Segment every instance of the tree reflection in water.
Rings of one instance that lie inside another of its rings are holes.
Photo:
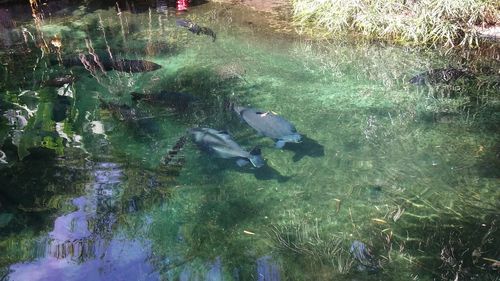
[[[53,230],[49,233],[47,238],[42,240],[40,257],[31,262],[14,264],[10,268],[10,274],[7,280],[49,280],[53,281],[62,280],[159,280],[159,274],[154,271],[153,267],[150,263],[151,249],[150,243],[139,238],[132,240],[120,235],[112,235],[112,228],[116,221],[115,214],[115,205],[121,189],[122,173],[120,166],[114,163],[97,163],[94,172],[94,181],[87,186],[88,195],[72,199],[73,205],[78,208],[74,212],[58,217],[55,221]]]

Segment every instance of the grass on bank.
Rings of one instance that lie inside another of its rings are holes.
[[[419,45],[443,45],[448,47],[463,46],[478,46],[479,35],[476,27],[488,27],[500,24],[500,4],[498,0],[345,0],[291,0],[295,22],[303,26],[311,26],[316,29],[320,29],[329,34],[336,34],[345,31],[352,31],[359,32],[368,37],[393,40],[401,43]]]

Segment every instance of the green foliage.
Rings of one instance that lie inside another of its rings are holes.
[[[2,237],[2,240],[0,240],[0,252],[5,253],[9,253],[9,255],[4,255],[0,256],[0,265],[3,269],[5,266],[15,262],[19,260],[27,260],[32,258],[33,249],[36,242],[36,238],[33,238],[33,233],[29,232],[24,232],[17,235],[13,235],[8,237]]]
[[[312,25],[315,29],[320,28],[325,30],[327,34],[351,31],[361,32],[365,36],[388,39],[405,43],[420,45],[442,45],[453,47],[458,45],[465,46],[478,46],[478,34],[475,27],[492,25],[500,21],[500,12],[498,8],[498,1],[466,0],[462,1],[454,0],[423,0],[419,1],[385,0],[370,1],[366,0],[351,0],[347,1],[335,0],[326,1],[318,0],[292,0],[295,22],[302,25]]]

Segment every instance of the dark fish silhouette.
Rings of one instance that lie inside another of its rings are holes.
[[[60,87],[65,85],[66,84],[70,84],[74,82],[79,78],[75,76],[70,74],[66,74],[68,75],[59,76],[48,80],[41,83],[42,85],[52,87]]]
[[[255,129],[258,133],[276,140],[276,148],[282,148],[287,142],[294,143],[301,143],[302,137],[296,130],[293,124],[281,117],[271,112],[266,112],[250,108],[239,106],[233,106],[233,108],[248,125]]]
[[[90,69],[103,70],[108,71],[115,70],[123,72],[129,72],[133,73],[140,72],[147,72],[156,70],[161,68],[161,65],[155,63],[150,61],[142,60],[117,59],[113,58],[106,52],[99,52],[99,54],[81,54],[76,57],[67,57],[62,60],[63,65],[66,67],[79,66],[83,66]]]
[[[162,175],[178,176],[184,165],[185,161],[184,157],[181,152],[185,145],[188,139],[187,135],[182,135],[175,143],[167,152],[164,156],[160,167]]]
[[[254,148],[252,151],[248,152],[238,145],[227,132],[219,131],[209,128],[192,128],[187,132],[193,136],[193,141],[201,147],[201,148],[213,153],[218,157],[227,159],[230,158],[237,158],[237,164],[242,167],[250,162],[253,166],[258,168],[264,166],[264,161],[261,156],[260,148]]]
[[[197,100],[197,98],[191,94],[165,91],[160,91],[162,92],[150,94],[131,93],[133,101],[137,101],[141,100],[153,104],[157,104],[167,106],[176,109],[180,110],[184,110],[188,108],[191,104]]]
[[[149,137],[156,135],[160,132],[160,128],[158,124],[153,117],[142,111],[134,107],[129,106],[125,104],[119,104],[112,102],[103,101],[100,97],[101,107],[108,110],[115,118],[125,123],[130,126],[134,133],[138,135],[138,136]]]
[[[181,136],[176,142],[171,149],[169,149],[163,159],[163,163],[166,165],[172,164],[173,159],[175,158],[182,149],[184,146],[187,140],[187,138],[184,134],[184,136]]]
[[[370,273],[376,273],[381,269],[376,258],[369,247],[364,243],[360,241],[356,240],[350,245],[350,252],[354,258],[358,263],[358,269],[361,271],[366,271]]]
[[[185,19],[177,19],[176,22],[177,25],[182,27],[186,27],[187,29],[193,33],[198,34],[196,35],[204,34],[213,38],[213,43],[216,39],[216,33],[211,29],[207,27],[202,27],[197,24],[192,22],[191,20]]]
[[[60,122],[64,120],[69,115],[71,108],[72,100],[73,99],[67,96],[60,96],[58,95],[55,100],[53,104],[52,113],[52,119],[56,122]]]
[[[409,81],[410,83],[418,85],[432,84],[441,83],[448,83],[456,80],[462,77],[472,77],[472,75],[469,71],[460,69],[453,68],[445,68],[433,69],[419,74],[413,77]]]
[[[111,102],[104,101],[103,99],[99,98],[102,107],[108,110],[118,119],[122,121],[130,121],[137,120],[139,117],[137,112],[136,109],[129,106],[125,104],[118,104]]]

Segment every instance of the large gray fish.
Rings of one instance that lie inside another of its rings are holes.
[[[233,108],[248,125],[255,129],[258,133],[276,140],[276,148],[282,148],[287,142],[294,143],[301,143],[302,137],[296,130],[293,124],[272,112],[267,111],[267,112],[240,106],[233,106]]]
[[[256,148],[249,152],[245,150],[236,143],[227,132],[219,131],[209,128],[192,128],[187,132],[193,136],[193,141],[202,148],[214,153],[218,157],[227,159],[230,158],[239,158],[236,162],[239,166],[243,166],[250,162],[254,167],[258,168],[264,166],[264,160],[262,159],[260,149]]]

